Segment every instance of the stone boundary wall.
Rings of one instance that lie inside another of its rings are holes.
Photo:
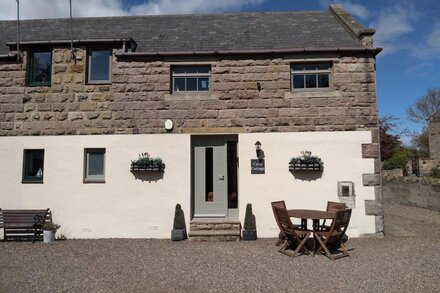
[[[439,161],[440,163],[440,112],[438,112],[431,120],[429,126],[429,139],[430,157]]]
[[[324,131],[336,131],[377,130],[376,122],[375,59],[370,55],[346,56],[340,55],[322,56],[333,60],[332,76],[333,88],[329,90],[292,92],[290,86],[290,64],[294,58],[307,58],[312,61],[314,56],[265,56],[257,55],[223,59],[217,57],[167,60],[129,59],[112,57],[112,84],[92,85],[86,83],[86,48],[79,48],[76,64],[72,59],[68,48],[57,47],[53,49],[52,86],[26,87],[26,55],[23,64],[18,64],[14,61],[0,61],[0,136],[43,135],[137,134],[166,133],[164,123],[168,118],[174,121],[174,133],[218,132],[227,133]],[[212,71],[210,92],[197,94],[171,93],[171,66],[181,64],[209,64]],[[261,91],[257,87],[258,82],[261,86]],[[119,52],[116,47],[113,52]]]
[[[393,181],[385,180],[383,182],[383,199],[384,203],[394,203],[424,208],[436,211],[440,211],[440,183],[432,183],[416,178],[413,179],[409,178],[394,180]]]

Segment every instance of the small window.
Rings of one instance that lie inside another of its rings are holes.
[[[205,92],[210,90],[211,69],[210,66],[174,66],[172,72],[173,92]]]
[[[88,56],[88,83],[111,83],[111,59],[112,55],[110,49],[90,49]]]
[[[51,51],[34,51],[30,53],[28,76],[29,77],[28,84],[31,86],[50,86],[51,82],[52,55]]]
[[[331,84],[331,73],[332,63],[306,63],[304,64],[300,63],[296,63],[291,65],[291,75],[292,80],[291,82],[293,90],[310,89],[329,89]]]
[[[31,183],[43,183],[44,167],[44,150],[40,149],[38,150],[24,150],[23,174],[22,182]]]
[[[85,170],[84,182],[101,183],[105,182],[105,149],[85,149],[85,162],[84,166]]]

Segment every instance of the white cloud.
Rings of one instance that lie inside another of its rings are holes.
[[[213,0],[145,0],[140,4],[128,6],[124,6],[123,0],[72,0],[73,12],[73,16],[116,16],[127,15],[150,14],[174,14],[189,13],[220,12],[234,10],[238,10],[246,6],[253,5],[257,5],[262,3],[266,0],[223,0],[219,1]],[[20,18],[24,19],[47,18],[69,17],[69,0],[20,0]],[[16,1],[12,0],[1,0],[0,20],[16,19]]]
[[[397,51],[401,49],[406,49],[410,46],[404,38],[415,30],[415,21],[417,21],[419,17],[418,13],[412,5],[409,6],[405,4],[397,3],[395,5],[384,9],[380,10],[378,18],[369,25],[376,29],[375,40],[375,45],[384,48],[384,50],[381,55],[383,56]]]
[[[355,3],[353,3],[349,1],[340,1],[324,0],[320,0],[320,3],[321,7],[326,8],[331,4],[340,4],[351,14],[360,19],[365,20],[369,18],[370,16],[370,11],[363,5]]]

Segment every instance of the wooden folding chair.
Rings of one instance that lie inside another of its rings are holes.
[[[277,207],[282,208],[287,210],[287,208],[285,202],[286,201],[274,201],[276,202],[272,202],[271,204],[275,219],[280,230],[279,235],[279,237],[275,244],[277,246],[281,245],[283,242],[285,238],[285,236],[282,231],[282,228],[280,224],[276,214],[275,213],[274,207]],[[303,229],[304,228],[300,225],[293,224],[294,227],[299,229]]]
[[[344,244],[342,242],[342,238],[346,231],[348,227],[350,221],[352,210],[350,209],[343,209],[345,210],[336,211],[335,216],[329,230],[323,231],[315,231],[314,235],[320,246],[314,254],[319,254],[323,250],[325,251],[325,255],[331,259],[334,260],[350,255]],[[328,247],[334,244],[340,248],[337,249],[340,254],[332,254]]]
[[[348,208],[347,207],[345,203],[336,202],[328,201],[326,211],[329,212],[335,212],[341,210]],[[330,227],[330,225],[326,225],[326,221],[325,218],[323,222],[320,226],[320,230],[328,230]]]
[[[273,206],[275,218],[277,219],[280,228],[285,237],[281,246],[278,251],[291,257],[297,256],[302,252],[309,255],[310,251],[304,246],[310,236],[311,232],[296,228],[292,223],[286,209],[278,206]],[[292,252],[287,250],[290,248],[294,251]]]

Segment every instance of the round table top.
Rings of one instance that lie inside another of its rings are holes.
[[[304,219],[310,219],[314,220],[325,219],[330,219],[334,218],[335,214],[336,213],[318,210],[302,209],[291,209],[293,210],[288,210],[288,215],[291,217],[299,218]]]

